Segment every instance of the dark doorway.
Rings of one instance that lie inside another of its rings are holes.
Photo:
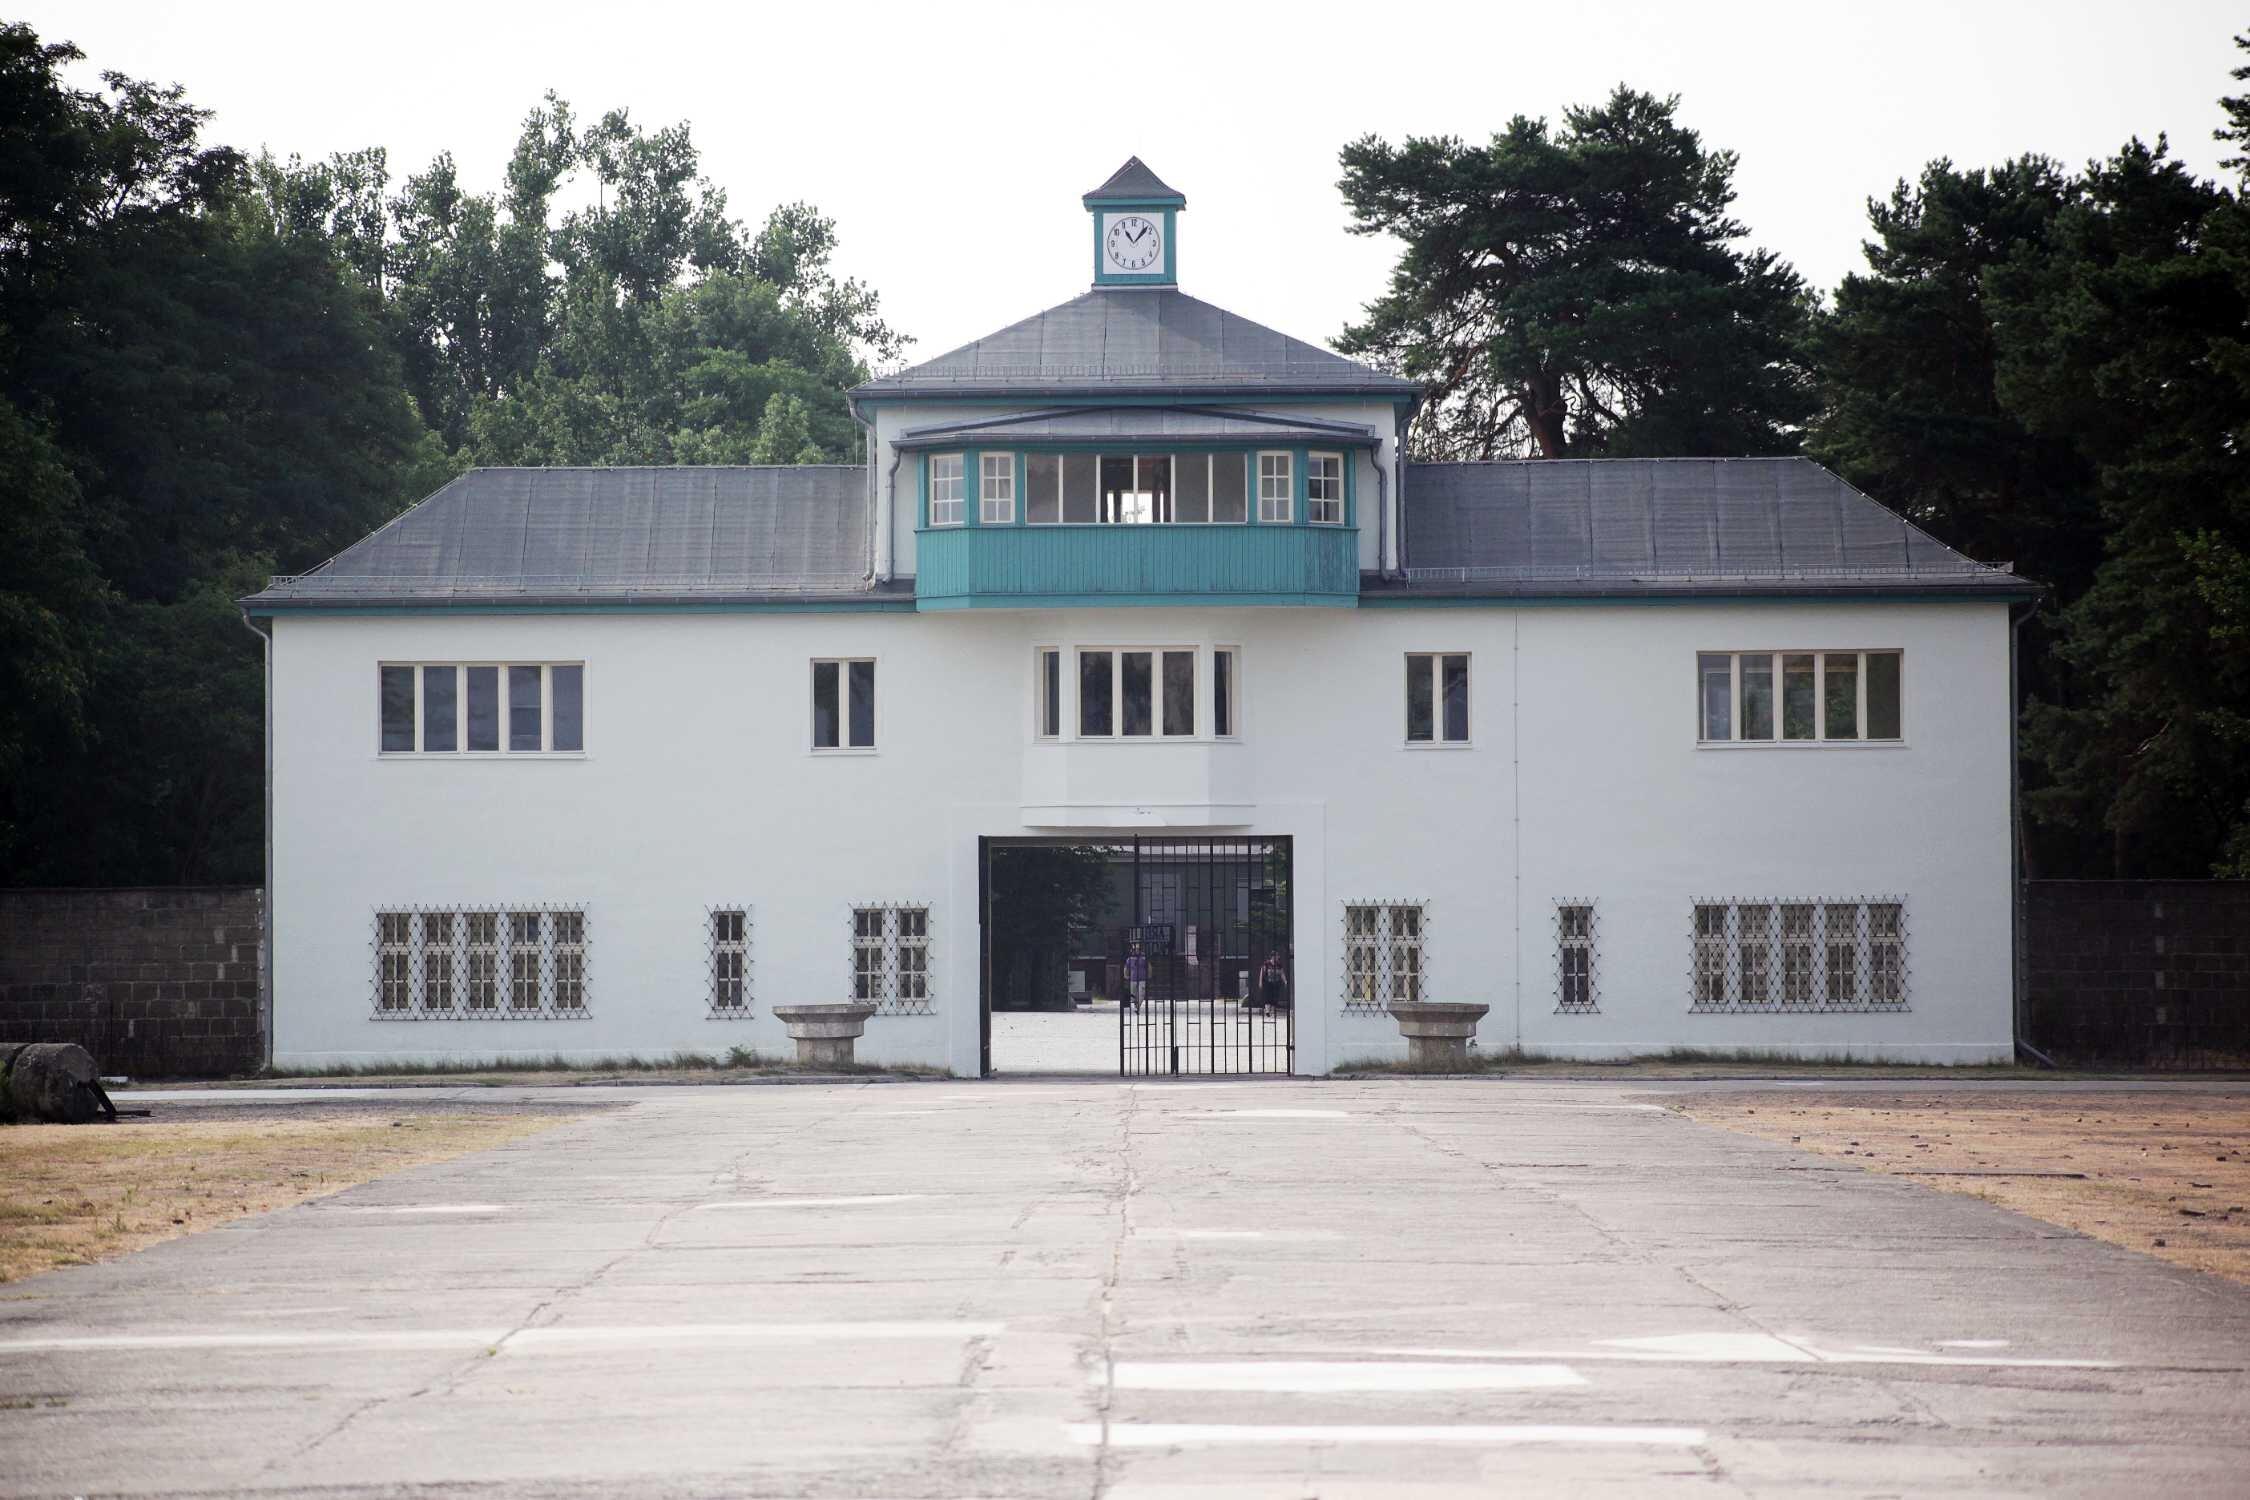
[[[1124,1076],[1288,1074],[1292,1069],[1295,976],[1291,920],[1291,843],[1287,838],[1147,837],[1100,840],[987,839],[980,842],[984,1073],[1104,1072]]]

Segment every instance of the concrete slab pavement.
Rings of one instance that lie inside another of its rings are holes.
[[[415,1486],[508,1495],[1462,1496],[1504,1486],[1534,1493],[2237,1493],[2250,1466],[2250,1292],[1989,1207],[1698,1125],[1651,1105],[1675,1085],[1390,1080],[1133,1086],[1114,1083],[572,1090],[631,1103],[521,1142],[0,1292],[0,1494],[391,1493]]]

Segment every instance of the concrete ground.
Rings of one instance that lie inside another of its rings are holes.
[[[2241,1494],[2250,1465],[2250,1291],[1993,1208],[1681,1118],[1662,1103],[1696,1084],[1397,1080],[1355,1082],[918,1084],[573,1090],[630,1107],[128,1257],[19,1282],[0,1301],[0,1492],[606,1495],[1095,1496],[1114,1500],[1526,1494]]]
[[[1120,1015],[1116,1001],[1096,1001],[1071,1012],[995,1012],[992,1019],[993,1071],[1001,1077],[1061,1074],[1117,1075],[1120,1063]]]

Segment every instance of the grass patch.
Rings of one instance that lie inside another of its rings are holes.
[[[1840,1054],[1809,1057],[1748,1049],[1728,1050],[1674,1049],[1613,1061],[1562,1056],[1510,1048],[1497,1050],[1472,1049],[1466,1064],[1419,1064],[1400,1059],[1366,1059],[1339,1064],[1338,1075],[1458,1076],[1548,1072],[1588,1072],[1600,1076],[1672,1077],[1846,1072],[1888,1077],[2057,1078],[2055,1073],[2010,1063],[1948,1065],[1886,1062]]]
[[[514,1141],[578,1117],[574,1112],[478,1111],[415,1114],[365,1113],[351,1117],[72,1126],[20,1125],[0,1129],[0,1283],[62,1266],[90,1263],[257,1213],[325,1196],[394,1172]]]
[[[568,1086],[624,1082],[725,1082],[775,1078],[853,1076],[931,1078],[952,1077],[947,1069],[915,1064],[804,1065],[791,1058],[770,1057],[742,1045],[723,1053],[677,1052],[661,1057],[621,1056],[586,1059],[555,1054],[510,1056],[472,1061],[438,1058],[372,1063],[343,1063],[265,1071],[240,1081],[254,1087],[340,1081],[362,1084],[414,1084],[440,1080],[456,1084],[492,1087],[549,1085]]]
[[[2236,1094],[2013,1090],[1988,1094],[1930,1093],[1893,1095],[1792,1090],[1784,1094],[1744,1090],[1682,1098],[1669,1106],[1689,1118],[1839,1160],[1840,1165],[1904,1176],[1936,1189],[1974,1196],[2071,1230],[2250,1285],[2250,1099]]]

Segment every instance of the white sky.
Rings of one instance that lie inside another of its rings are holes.
[[[1449,133],[1481,141],[1514,114],[1548,115],[1603,98],[1616,82],[1682,97],[1685,122],[1740,155],[1738,217],[1824,289],[1859,265],[1865,201],[1939,154],[1973,166],[2036,150],[2074,165],[2160,131],[2199,173],[2216,174],[2218,105],[2250,14],[2216,0],[1719,3],[1230,4],[988,5],[971,3],[611,4],[182,4],[175,0],[26,0],[16,8],[47,41],[75,40],[95,67],[187,86],[190,100],[217,112],[208,139],[310,157],[380,143],[398,180],[451,148],[470,187],[496,186],[522,116],[552,87],[587,118],[622,105],[647,126],[689,120],[707,173],[753,224],[775,203],[806,198],[839,221],[842,269],[875,285],[892,323],[917,337],[910,359],[934,355],[1082,291],[1090,280],[1091,242],[1079,198],[1134,153],[1189,198],[1179,235],[1182,289],[1302,338],[1328,342],[1384,284],[1393,247],[1346,235],[1336,154],[1355,136]]]

